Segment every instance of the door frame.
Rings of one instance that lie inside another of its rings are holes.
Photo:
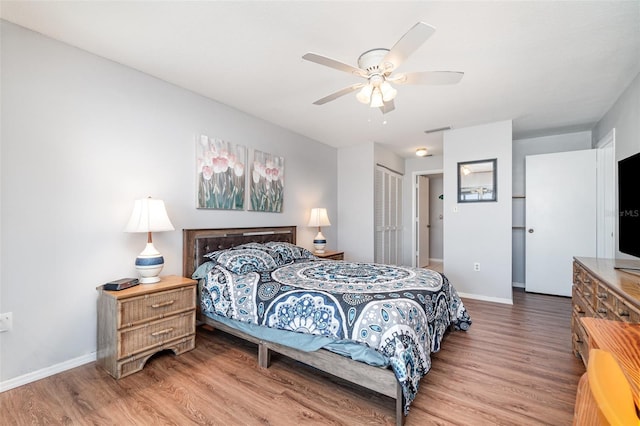
[[[442,168],[438,169],[434,169],[412,172],[411,188],[412,198],[411,221],[411,238],[412,242],[411,247],[411,262],[413,267],[416,267],[417,263],[417,213],[418,206],[417,199],[417,194],[418,176],[425,175],[429,175],[444,174],[444,170]]]
[[[615,127],[596,143],[597,155],[597,187],[596,191],[597,201],[596,205],[597,213],[596,231],[597,233],[596,238],[597,244],[596,257],[615,258],[616,248],[616,240],[615,236],[616,226],[617,199],[616,180],[617,165],[615,151],[616,146],[615,141]],[[612,150],[611,162],[608,175],[603,175],[600,160],[600,150],[609,148]],[[606,205],[606,198],[603,193],[607,190],[611,191],[610,205]],[[607,217],[607,211],[611,212],[611,216]],[[607,233],[612,234],[607,237]]]

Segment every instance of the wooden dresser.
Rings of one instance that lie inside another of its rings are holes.
[[[614,269],[614,260],[610,259],[582,258],[575,258],[573,264],[573,279],[572,300],[573,308],[571,324],[573,344],[573,349],[576,356],[580,356],[586,366],[588,362],[589,340],[589,335],[579,318],[588,317],[600,318],[631,323],[640,323],[640,276]]]
[[[98,344],[97,363],[114,377],[118,379],[141,370],[152,355],[162,350],[169,349],[178,355],[195,347],[196,281],[191,279],[177,276],[164,276],[159,283],[143,284],[120,291],[105,291],[99,286],[98,308],[98,327],[97,332]]]
[[[611,353],[621,368],[629,384],[636,407],[640,407],[640,324],[632,324],[620,321],[612,321],[600,318],[586,317],[579,321],[589,336],[588,349],[601,349]],[[578,385],[573,424],[577,426],[599,426],[603,423],[600,421],[597,404],[592,395],[587,373],[583,374]]]

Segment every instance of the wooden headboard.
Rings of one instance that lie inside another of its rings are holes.
[[[202,256],[213,251],[225,249],[251,242],[263,243],[272,241],[283,242],[296,243],[296,226],[283,226],[281,227],[232,228],[212,229],[183,229],[183,276],[190,277],[200,264],[207,260]]]

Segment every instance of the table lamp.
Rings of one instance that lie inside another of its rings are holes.
[[[175,229],[169,219],[163,201],[149,197],[143,199],[135,200],[133,212],[125,229],[125,232],[147,232],[148,236],[146,247],[138,256],[135,261],[136,269],[140,277],[139,282],[143,284],[154,283],[160,281],[159,275],[163,267],[164,263],[163,257],[154,246],[152,240],[152,232],[170,231]]]
[[[331,225],[325,208],[313,208],[311,211],[310,218],[308,226],[318,227],[318,232],[313,241],[315,252],[321,254],[325,252],[324,249],[326,245],[326,237],[322,234],[321,229],[322,226],[329,226]]]

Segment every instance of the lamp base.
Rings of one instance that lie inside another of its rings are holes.
[[[136,269],[140,277],[139,279],[139,283],[144,284],[148,284],[155,283],[160,281],[159,274],[163,268],[164,262],[163,256],[156,250],[152,243],[147,243],[146,247],[138,256],[135,261]]]
[[[154,276],[156,277],[143,277],[139,278],[139,283],[142,284],[150,284],[159,282],[160,280],[159,276]]]
[[[313,241],[313,244],[315,249],[315,253],[321,254],[325,253],[324,247],[325,249],[326,245],[326,239],[320,230],[317,235],[315,237]]]

